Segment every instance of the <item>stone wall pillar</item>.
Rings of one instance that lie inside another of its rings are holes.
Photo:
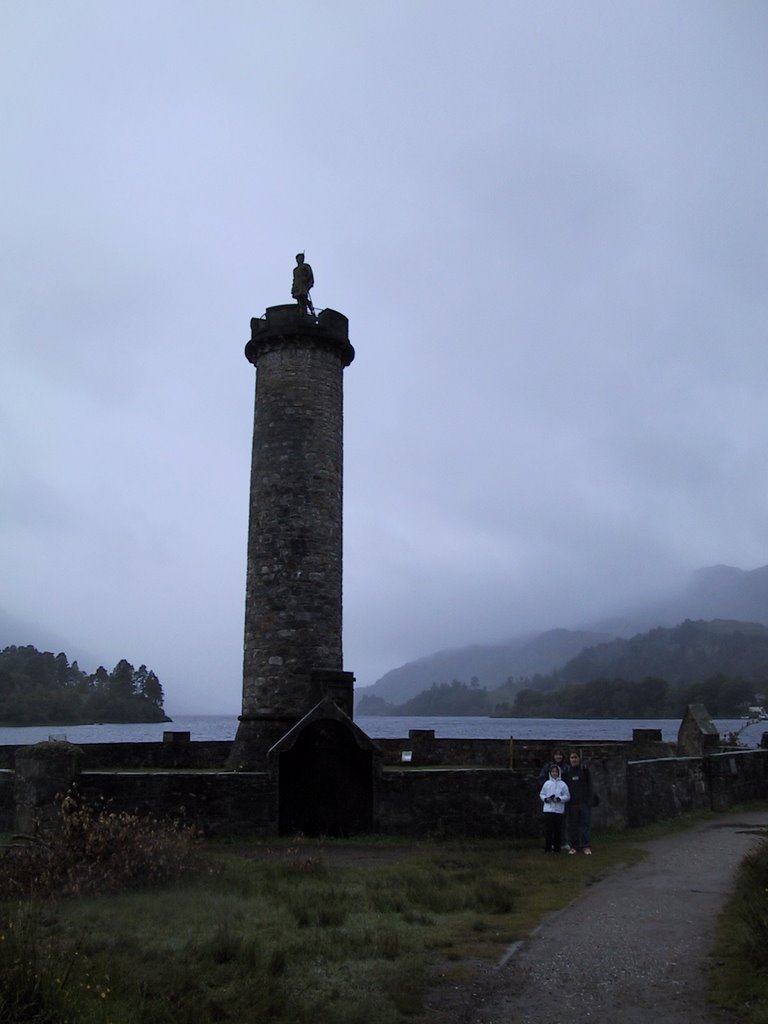
[[[69,742],[50,741],[16,749],[15,761],[14,795],[15,811],[15,831],[25,833],[31,832],[36,822],[46,828],[56,827],[60,819],[57,798],[65,796],[79,774],[80,749]]]
[[[346,316],[328,309],[314,317],[301,312],[296,304],[269,307],[264,318],[252,320],[252,337],[246,348],[246,357],[257,369],[251,479],[246,591],[242,711],[229,765],[234,768],[263,768],[268,750],[330,691],[351,690],[351,674],[346,682],[342,678],[342,534],[343,370],[354,358]]]

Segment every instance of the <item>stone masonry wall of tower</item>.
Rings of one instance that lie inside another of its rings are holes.
[[[342,403],[341,372],[337,355],[325,350],[287,347],[260,356],[257,374],[247,577],[243,694],[243,715],[298,719],[320,698],[311,691],[310,672],[316,668],[342,669],[342,467],[341,434]]]

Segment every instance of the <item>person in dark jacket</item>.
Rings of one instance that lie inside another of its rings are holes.
[[[564,772],[563,779],[568,787],[570,795],[566,813],[568,842],[570,847],[569,854],[574,855],[581,848],[586,855],[592,855],[591,840],[591,815],[593,795],[593,787],[589,769],[581,764],[580,755],[573,750],[569,755],[569,763]]]

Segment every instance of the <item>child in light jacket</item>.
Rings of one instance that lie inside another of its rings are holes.
[[[560,777],[560,770],[556,764],[550,766],[549,778],[543,784],[540,794],[543,806],[545,839],[545,852],[560,853],[562,837],[562,826],[564,818],[565,805],[571,797],[567,786]]]

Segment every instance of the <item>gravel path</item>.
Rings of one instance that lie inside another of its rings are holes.
[[[472,1024],[562,1024],[569,1021],[631,1024],[720,1024],[731,1019],[706,1005],[705,979],[717,915],[732,886],[736,868],[747,851],[766,833],[768,810],[721,817],[682,833],[637,844],[651,854],[639,865],[610,874],[564,910],[546,920],[527,943],[503,960],[460,1017]],[[599,868],[599,835],[593,859]]]

